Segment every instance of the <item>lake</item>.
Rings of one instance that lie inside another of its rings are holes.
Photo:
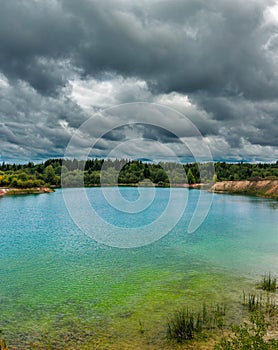
[[[80,344],[78,348],[86,347],[86,343],[94,342],[95,348],[116,348],[115,343],[127,348],[139,348],[140,341],[155,339],[164,332],[168,316],[182,305],[198,305],[204,302],[233,302],[238,300],[243,289],[248,290],[266,272],[278,273],[278,205],[277,201],[248,196],[220,195],[202,191],[203,200],[211,204],[208,216],[196,231],[188,233],[188,226],[200,195],[200,191],[183,188],[172,189],[172,201],[177,205],[186,203],[186,209],[177,224],[161,238],[155,229],[167,227],[168,219],[155,228],[150,224],[161,216],[170,198],[170,188],[141,189],[141,200],[151,201],[149,209],[142,206],[140,213],[134,213],[132,207],[140,195],[137,188],[120,188],[126,211],[119,210],[108,204],[100,188],[90,188],[86,190],[88,200],[94,203],[95,209],[102,221],[91,219],[90,223],[91,235],[77,227],[70,216],[64,201],[62,189],[50,194],[18,196],[8,196],[0,199],[1,228],[0,233],[0,299],[1,305],[0,328],[11,345],[19,349],[30,349],[37,344],[53,344],[48,348],[62,349],[64,344]],[[145,242],[149,244],[127,249],[114,247],[113,227],[127,235],[127,242],[130,242],[129,231],[140,226],[140,234],[146,232]],[[80,189],[65,189],[66,197],[72,198],[78,217],[88,222],[89,215],[83,207]],[[106,187],[106,195],[111,194],[112,202],[115,189]],[[101,237],[102,231],[105,238],[101,243],[92,239]],[[101,244],[108,240],[112,246]],[[110,232],[106,231],[109,223]]]

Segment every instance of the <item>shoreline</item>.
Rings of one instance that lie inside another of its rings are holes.
[[[213,184],[209,183],[199,183],[187,184],[187,183],[163,185],[156,184],[140,183],[129,184],[125,183],[117,184],[100,184],[89,186],[84,186],[85,188],[104,187],[143,187],[147,188],[151,187],[164,188],[186,188],[191,189],[206,190],[213,193],[257,196],[272,199],[278,199],[278,179],[269,179],[267,180],[238,180],[220,181]],[[56,191],[53,188],[45,186],[40,187],[28,188],[23,189],[21,188],[0,188],[0,198],[6,195],[18,195],[35,194],[52,193]],[[65,188],[80,188],[78,187],[63,187]],[[55,187],[58,188],[63,188],[61,187]]]
[[[263,197],[263,198],[278,199],[278,180],[274,179],[269,179],[267,180],[236,180],[216,182],[209,190],[210,192],[222,194],[230,194],[249,195]]]
[[[48,187],[38,187],[34,188],[28,188],[24,189],[18,188],[0,188],[0,197],[3,197],[7,195],[19,195],[34,194],[53,193],[54,191],[54,190]]]

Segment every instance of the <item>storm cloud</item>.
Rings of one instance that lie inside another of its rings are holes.
[[[92,0],[77,1],[73,0],[8,0],[1,2],[0,23],[0,131],[1,155],[3,160],[23,160],[62,156],[69,139],[84,121],[96,113],[115,105],[140,101],[165,105],[183,114],[193,122],[203,135],[215,159],[260,161],[276,161],[278,157],[277,125],[278,108],[278,4],[272,0],[234,0],[214,0],[210,1],[196,0],[158,0],[137,2],[121,0],[96,1]],[[180,141],[163,129],[142,127],[137,129],[138,137],[147,140],[146,147],[151,148],[150,140],[164,142],[175,149]],[[126,138],[127,129],[112,131],[102,139],[102,151],[108,150]],[[97,134],[101,132],[103,120],[96,115],[94,125]],[[182,118],[176,128],[182,129]]]

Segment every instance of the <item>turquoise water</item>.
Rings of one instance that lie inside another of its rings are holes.
[[[181,303],[198,303],[203,300],[221,300],[225,298],[235,299],[244,287],[248,287],[265,272],[278,273],[278,207],[276,201],[246,196],[214,195],[203,191],[204,199],[209,202],[213,199],[209,214],[201,226],[193,233],[187,233],[188,225],[200,194],[199,190],[174,189],[173,195],[176,201],[187,200],[186,211],[176,226],[165,236],[152,244],[132,249],[119,249],[100,244],[83,233],[73,222],[65,206],[61,189],[52,194],[5,197],[0,199],[1,228],[0,233],[0,301],[1,305],[0,328],[16,348],[29,348],[32,341],[44,342],[43,334],[47,334],[50,340],[60,338],[72,329],[82,337],[85,329],[89,340],[91,329],[105,337],[109,331],[113,337],[123,337],[138,330],[139,321],[161,323],[167,315]],[[157,189],[155,199],[149,209],[144,210],[138,214],[127,214],[113,208],[106,203],[100,188],[87,189],[88,198],[95,203],[97,213],[108,222],[123,228],[147,225],[161,214],[169,198],[169,189]],[[124,188],[120,190],[125,199],[133,201],[139,198],[137,188]],[[78,204],[80,193],[79,189],[66,189]],[[19,341],[27,345],[19,346]],[[80,206],[80,215],[84,215]]]

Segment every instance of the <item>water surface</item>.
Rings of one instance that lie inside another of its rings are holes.
[[[270,271],[278,273],[278,219],[277,202],[255,197],[205,194],[205,200],[213,200],[209,215],[196,232],[188,234],[187,228],[199,195],[199,190],[174,189],[175,201],[188,200],[186,210],[180,221],[165,237],[149,245],[132,249],[120,249],[102,245],[84,234],[73,222],[65,206],[61,189],[51,194],[4,197],[0,199],[1,228],[0,233],[0,300],[1,306],[0,327],[9,339],[13,339],[15,347],[21,339],[26,344],[34,340],[41,341],[41,333],[53,339],[75,328],[75,333],[87,331],[89,338],[91,329],[106,337],[108,333],[113,337],[126,337],[136,334],[143,323],[152,333],[152,328],[163,328],[169,314],[182,304],[198,304],[204,301],[228,301],[237,299],[243,288],[247,288],[264,273]],[[169,189],[158,189],[151,207],[137,215],[122,213],[106,203],[100,188],[87,189],[88,197],[95,201],[97,212],[110,223],[122,227],[144,226],[160,215],[169,198]],[[125,199],[133,201],[139,196],[136,188],[123,188],[121,191]],[[79,189],[66,189],[77,201],[79,194]]]

